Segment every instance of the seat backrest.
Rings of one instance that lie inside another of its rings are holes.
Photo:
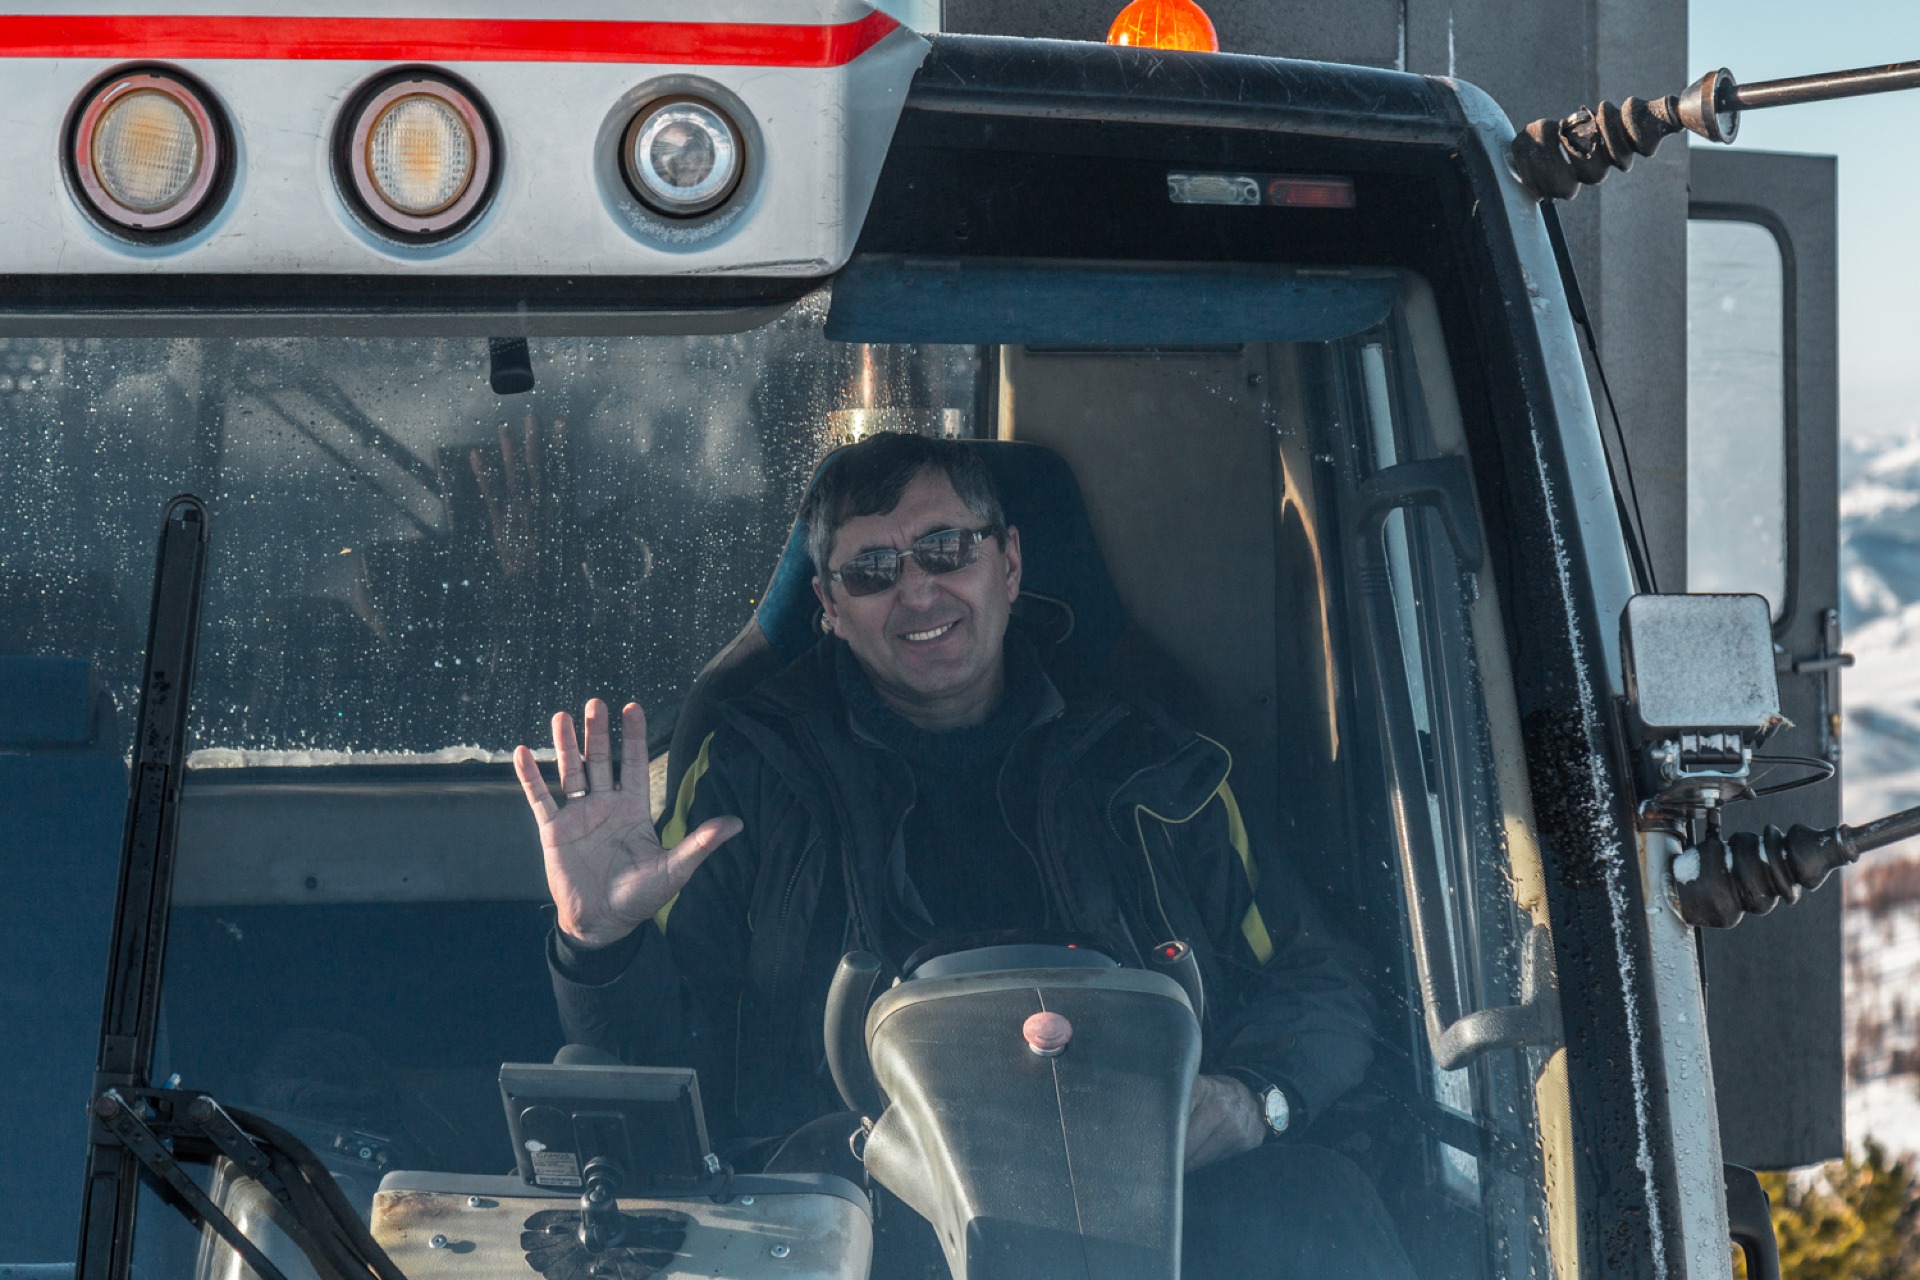
[[[1017,442],[976,441],[969,446],[978,449],[992,474],[1009,524],[1019,529],[1023,550],[1022,597],[1014,609],[1038,645],[1050,676],[1068,694],[1101,678],[1125,627],[1125,613],[1098,549],[1077,481],[1061,456],[1042,446]],[[811,586],[814,571],[806,550],[806,529],[797,520],[753,619],[702,669],[678,714],[669,753],[666,796],[675,796],[686,769],[717,722],[718,703],[743,694],[805,653],[821,637],[821,610]],[[809,489],[837,462],[838,450],[820,463]]]

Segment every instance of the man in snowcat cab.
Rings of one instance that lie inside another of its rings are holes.
[[[984,936],[1079,936],[1129,964],[1172,939],[1192,945],[1207,989],[1203,1058],[1189,1117],[1184,1251],[1189,1275],[1412,1275],[1372,1184],[1342,1157],[1296,1140],[1318,1112],[1359,1082],[1371,1057],[1368,1000],[1350,958],[1300,890],[1252,901],[1253,853],[1228,779],[1228,753],[1147,704],[1102,694],[1066,699],[1012,609],[1021,592],[1022,548],[977,445],[880,433],[829,458],[801,511],[825,635],[801,660],[720,708],[656,836],[643,786],[614,787],[607,704],[586,704],[584,752],[569,714],[552,720],[564,805],[553,798],[527,747],[516,750],[516,771],[537,818],[557,921],[548,957],[568,1039],[634,1064],[697,1066],[718,1144],[744,1169],[848,1171],[853,1128],[822,1071],[821,1008],[841,954],[864,948],[898,974],[920,950]],[[930,1231],[905,1211],[880,1215],[875,1274],[939,1256]],[[622,713],[625,744],[646,743],[644,712],[630,703]],[[628,778],[642,776],[644,748],[628,745]]]

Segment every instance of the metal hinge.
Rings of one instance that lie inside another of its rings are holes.
[[[1776,671],[1782,674],[1816,675],[1824,677],[1821,688],[1821,756],[1830,762],[1837,763],[1840,752],[1840,731],[1838,678],[1841,670],[1855,665],[1855,655],[1840,649],[1840,623],[1838,609],[1830,608],[1822,611],[1822,632],[1819,652],[1796,658],[1779,645],[1775,647]]]
[[[1853,654],[1837,649],[1840,642],[1838,609],[1828,609],[1823,612],[1822,641],[1820,651],[1814,654],[1797,658],[1791,656],[1783,648],[1776,646],[1776,668],[1780,673],[1817,674],[1854,666],[1856,660]]]

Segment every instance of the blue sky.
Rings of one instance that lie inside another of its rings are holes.
[[[1825,153],[1839,156],[1841,418],[1843,434],[1857,437],[1920,431],[1920,165],[1902,143],[1920,138],[1920,91],[1747,113],[1735,146],[1748,149]],[[1913,0],[1691,0],[1688,63],[1694,74],[1725,65],[1742,82],[1920,59],[1920,4]],[[1650,85],[1636,90],[1649,96],[1667,87]]]

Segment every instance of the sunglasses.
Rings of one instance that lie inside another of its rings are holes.
[[[918,539],[906,550],[878,549],[862,553],[846,561],[829,575],[831,580],[840,584],[850,597],[867,597],[891,589],[899,581],[905,561],[911,557],[930,577],[952,573],[977,563],[979,542],[996,531],[989,527],[980,530],[948,529],[930,533]]]

